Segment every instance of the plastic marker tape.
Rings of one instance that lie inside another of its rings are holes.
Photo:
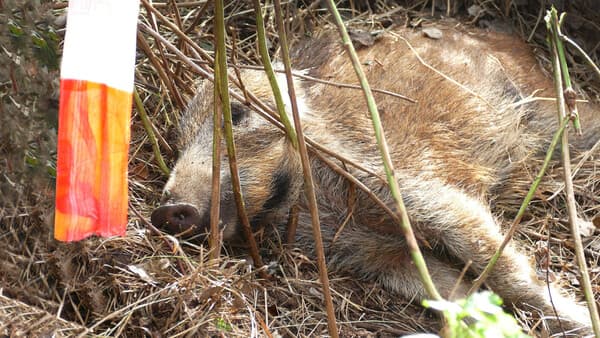
[[[76,241],[95,234],[103,236],[123,235],[126,229],[128,200],[127,171],[130,132],[129,128],[132,98],[135,58],[135,48],[139,0],[70,0],[68,5],[67,24],[61,71],[55,225],[55,238],[62,241]]]

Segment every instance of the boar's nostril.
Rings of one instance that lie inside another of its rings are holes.
[[[163,205],[153,211],[151,217],[151,221],[154,226],[162,229],[171,234],[177,234],[183,232],[187,232],[191,230],[191,228],[200,228],[204,226],[201,222],[201,218],[197,208],[189,204],[172,204],[170,205]]]

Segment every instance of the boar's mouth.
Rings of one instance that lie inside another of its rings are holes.
[[[155,209],[151,215],[151,223],[156,227],[165,231],[170,234],[177,235],[194,235],[206,232],[209,224],[209,218],[208,214],[202,216],[194,205],[186,203],[179,203],[175,204],[169,204],[163,205]]]

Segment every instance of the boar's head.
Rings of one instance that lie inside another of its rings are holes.
[[[247,215],[253,226],[274,221],[285,216],[290,206],[296,200],[302,185],[302,175],[297,153],[282,131],[266,120],[248,106],[232,98],[231,102],[233,129],[240,180]],[[164,190],[161,205],[151,215],[152,224],[172,234],[183,233],[194,236],[205,234],[209,230],[210,218],[212,166],[213,120],[213,83],[206,80],[200,84],[198,92],[189,105],[181,121],[179,131],[179,149],[182,150]],[[225,241],[236,238],[240,228],[231,181],[231,177],[225,144],[223,139],[221,145],[220,192],[220,227]],[[242,81],[246,89],[254,94],[265,103],[273,106],[271,87],[262,71],[243,71]],[[279,75],[278,80],[283,93],[287,94],[284,77]]]

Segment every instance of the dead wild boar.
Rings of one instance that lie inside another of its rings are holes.
[[[409,215],[418,235],[430,244],[422,247],[434,283],[446,298],[458,280],[462,267],[470,260],[469,277],[479,275],[503,239],[498,224],[510,221],[500,219],[491,212],[490,204],[502,191],[509,173],[520,170],[532,156],[543,156],[557,124],[556,102],[526,99],[532,97],[554,97],[553,83],[542,74],[528,46],[516,37],[495,33],[440,26],[444,36],[438,40],[426,38],[420,30],[402,29],[385,33],[373,46],[358,51],[371,86],[403,94],[418,101],[414,105],[391,95],[375,94],[400,187]],[[427,297],[397,225],[366,193],[356,188],[313,154],[311,161],[318,199],[320,219],[329,266],[365,280],[373,280],[407,299],[422,299]],[[239,171],[248,216],[255,226],[266,222],[285,227],[288,209],[295,204],[300,208],[296,243],[311,252],[313,243],[310,217],[303,191],[303,179],[299,156],[283,133],[243,103],[233,100],[232,107]],[[180,133],[181,154],[165,187],[163,205],[152,213],[153,224],[172,233],[192,230],[192,234],[206,233],[209,225],[213,112],[212,83],[204,80],[185,114]],[[309,138],[374,172],[384,176],[371,122],[361,91],[295,78],[295,87],[304,131]],[[555,318],[551,298],[566,329],[579,336],[590,331],[587,309],[553,288],[550,295],[544,282],[538,280],[528,258],[509,244],[486,283],[509,304],[533,311],[546,318]],[[326,33],[303,44],[295,50],[294,67],[314,77],[341,83],[358,83],[347,56],[334,33]],[[225,155],[221,170],[221,226],[225,240],[238,239],[241,233],[231,186],[229,169]],[[581,148],[591,147],[599,130],[598,106],[580,103],[579,108],[586,133],[572,142]],[[392,209],[395,205],[385,181],[347,164],[347,169]],[[247,90],[273,105],[270,85],[262,71],[243,70],[242,81]],[[454,297],[463,297],[471,284],[468,278],[461,282]],[[547,321],[552,331],[559,331],[558,321]],[[280,75],[280,84],[287,95],[284,77]],[[415,53],[421,56],[428,67],[418,60]],[[414,47],[412,51],[402,36]]]

